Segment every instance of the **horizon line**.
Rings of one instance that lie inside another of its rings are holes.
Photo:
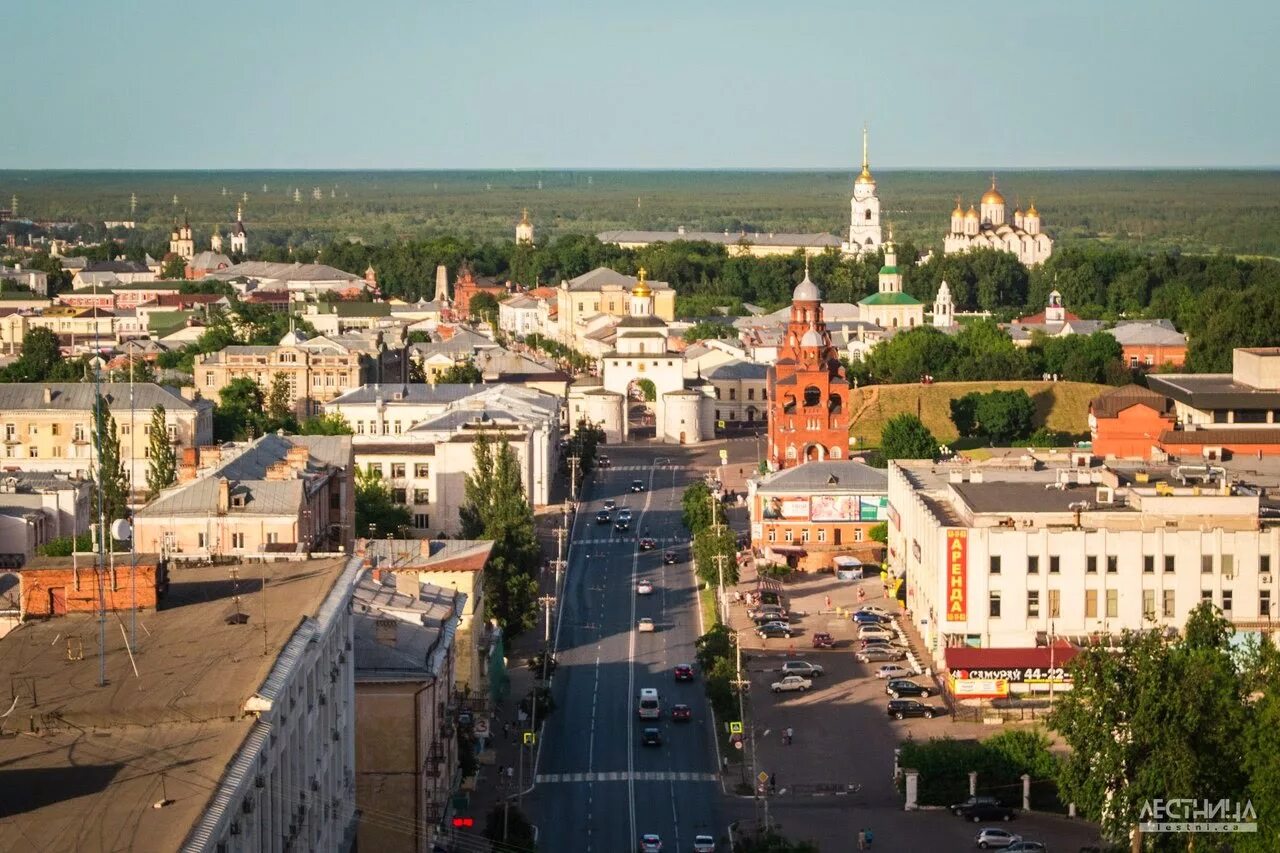
[[[524,173],[529,174],[563,172],[579,173],[594,172],[617,173],[690,172],[759,173],[806,173],[857,172],[858,166],[810,166],[800,167],[778,166],[659,166],[647,167],[607,166],[591,167],[571,166],[523,167],[360,167],[356,166],[308,167],[144,167],[122,166],[101,167],[87,166],[63,167],[0,167],[0,173],[66,173],[87,172],[152,173],[188,172],[197,173],[274,172],[317,173],[368,172],[403,173],[407,172],[430,173]],[[907,172],[1094,172],[1111,172],[1280,171],[1279,163],[1251,165],[1202,165],[1018,166],[967,165],[963,166],[874,166],[872,172],[896,173]]]

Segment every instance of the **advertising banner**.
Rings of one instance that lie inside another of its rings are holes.
[[[952,693],[958,699],[993,698],[1003,698],[1008,696],[1009,690],[1007,681],[1003,679],[989,679],[952,677]]]
[[[809,520],[809,499],[804,497],[768,497],[764,502],[762,513],[764,518],[774,520],[778,519]]]
[[[949,529],[947,533],[946,578],[947,599],[946,620],[960,622],[967,620],[967,529]]]
[[[859,505],[857,496],[815,495],[811,497],[810,519],[815,522],[834,522],[857,521],[859,517]]]
[[[859,500],[859,516],[862,521],[885,521],[889,519],[889,505],[887,497],[873,497],[861,496]]]
[[[1068,684],[1072,681],[1070,673],[1063,667],[1010,667],[1008,668],[982,668],[960,669],[953,671],[953,677],[959,680],[999,680],[1007,683],[1030,684]]]

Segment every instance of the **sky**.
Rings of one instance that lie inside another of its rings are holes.
[[[516,3],[485,0],[221,0],[211,3],[146,0],[33,0],[9,5],[4,15],[7,80],[0,88],[0,168],[245,169],[660,168],[847,168],[860,159],[861,126],[870,126],[872,165],[881,168],[1255,167],[1280,165],[1280,64],[1272,53],[1280,37],[1280,4],[1273,0],[1024,0],[1007,4],[925,0],[681,0],[542,0]]]

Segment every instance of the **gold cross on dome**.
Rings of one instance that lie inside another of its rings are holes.
[[[638,268],[638,280],[643,283],[646,280],[647,270],[643,267]]]

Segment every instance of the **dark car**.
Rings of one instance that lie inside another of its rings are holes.
[[[645,727],[642,733],[642,746],[661,746],[662,740],[660,729],[656,727]]]
[[[678,554],[674,551],[669,550],[664,552],[663,560],[664,565],[675,565],[678,561]]]
[[[927,686],[918,684],[908,680],[895,679],[889,681],[886,687],[886,693],[896,699],[900,698],[921,697],[926,698],[933,695],[933,689]]]
[[[775,612],[765,612],[753,617],[753,622],[757,625],[763,625],[773,623],[789,624],[789,618],[787,615]]]
[[[614,525],[616,531],[624,532],[629,530],[629,522],[624,520],[619,519]]]
[[[874,613],[860,611],[854,613],[851,618],[853,622],[861,625],[865,624],[874,625],[886,625],[891,624],[892,620]]]
[[[790,638],[792,635],[792,630],[788,625],[781,622],[773,621],[759,626],[756,631],[757,636],[763,639],[775,637]]]
[[[997,797],[986,795],[975,795],[969,797],[963,801],[949,806],[948,809],[953,815],[960,815],[964,810],[977,805],[984,805],[1001,806]]]
[[[611,521],[610,513],[606,510],[601,510],[596,515],[596,524],[609,524]]]
[[[609,457],[604,455],[600,455],[596,457],[596,466],[599,468],[611,468],[611,461]]]
[[[632,481],[628,491],[634,493],[645,492],[645,483],[641,480],[637,479]]]
[[[652,538],[645,537],[641,539],[639,543],[639,549],[643,551],[653,550],[656,546],[656,541]]]
[[[674,669],[674,678],[676,682],[687,681],[693,681],[695,677],[694,668],[689,664],[677,664]]]
[[[942,709],[913,700],[903,699],[893,699],[888,702],[887,711],[888,716],[899,720],[908,717],[923,717],[927,719],[942,715],[946,712]]]
[[[957,814],[964,819],[976,823],[995,820],[1008,821],[1013,819],[1017,815],[1013,809],[996,803],[983,803],[962,808]]]
[[[835,643],[834,639],[830,633],[822,632],[817,632],[812,635],[812,644],[813,648],[821,648],[828,649],[833,648]]]
[[[671,715],[673,721],[691,721],[692,716],[690,706],[683,704],[677,704],[672,706]]]

